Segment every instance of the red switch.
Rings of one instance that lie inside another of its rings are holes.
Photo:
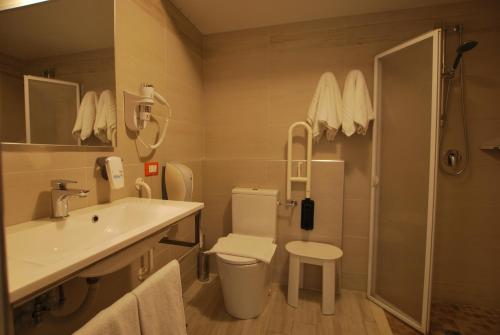
[[[157,162],[146,162],[145,165],[145,176],[154,176],[158,175],[159,171],[159,163]]]

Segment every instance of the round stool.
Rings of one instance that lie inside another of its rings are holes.
[[[301,273],[301,264],[305,263],[322,266],[322,313],[327,315],[335,313],[335,261],[342,257],[343,253],[341,249],[335,246],[329,244],[303,241],[293,241],[286,244],[285,248],[290,253],[289,262],[288,299],[288,304],[294,307],[298,307],[299,293],[299,285]]]

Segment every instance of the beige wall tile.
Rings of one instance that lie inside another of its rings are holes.
[[[232,213],[231,208],[231,197],[229,193],[225,195],[205,195],[204,198],[205,208],[202,215],[202,229],[206,237],[206,248],[211,248],[217,241],[217,239],[228,234],[232,231],[231,226],[231,217]]]
[[[353,199],[345,198],[344,203],[343,231],[345,235],[354,236],[365,237],[369,237],[369,223],[370,201],[366,199]]]
[[[344,236],[342,243],[344,254],[342,260],[342,271],[346,273],[362,274],[366,274],[366,270],[368,266],[368,238],[364,237],[358,237]]]
[[[240,187],[259,187],[261,183],[267,179],[266,162],[258,160],[205,160],[203,163],[204,187],[203,185],[204,197],[207,195],[221,195],[230,196],[232,188],[239,186]]]
[[[6,225],[12,225],[39,218],[49,217],[52,211],[50,191],[51,189],[50,181],[56,179],[65,179],[77,181],[78,183],[77,187],[86,188],[85,168],[78,169],[50,170],[19,173],[14,172],[3,174],[4,214],[4,220]],[[88,202],[88,198],[71,198],[69,202],[70,210],[87,206]]]
[[[80,168],[91,165],[86,165],[85,157],[86,153],[82,151],[74,151],[74,152],[55,149],[54,150],[46,149],[33,150],[26,145],[16,145],[2,144],[2,172],[5,173],[15,172],[19,173],[59,169],[67,169]]]

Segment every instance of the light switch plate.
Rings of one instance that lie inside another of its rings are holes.
[[[154,162],[146,162],[145,165],[145,176],[155,176],[159,174],[159,164],[160,163],[152,161]]]

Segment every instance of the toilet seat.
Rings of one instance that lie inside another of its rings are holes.
[[[235,265],[249,265],[258,263],[259,261],[253,258],[249,258],[224,254],[217,253],[217,257],[225,263]]]
[[[263,262],[267,264],[271,263],[277,247],[272,238],[230,233],[228,236],[219,238],[216,244],[209,250],[205,251],[206,254],[215,254],[219,256],[223,262],[228,264],[241,265],[256,264],[254,263]]]

